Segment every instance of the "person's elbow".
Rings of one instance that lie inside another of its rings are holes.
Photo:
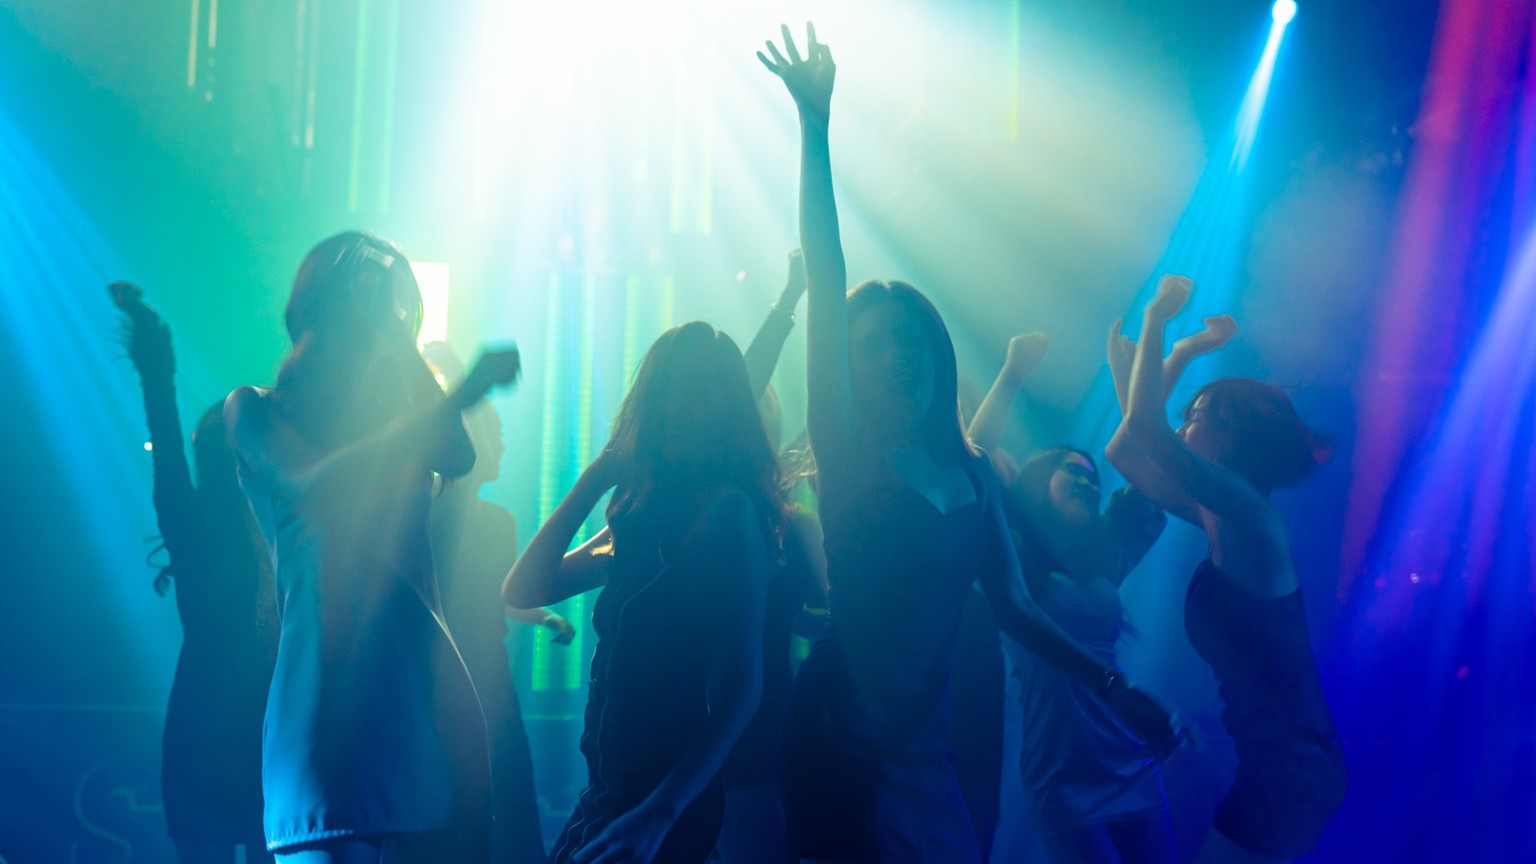
[[[527,585],[528,580],[519,571],[515,564],[504,579],[501,588],[501,595],[504,605],[518,609],[539,608],[542,604],[534,601]]]

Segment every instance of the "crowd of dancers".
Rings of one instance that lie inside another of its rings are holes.
[[[1175,862],[1177,854],[1159,763],[1187,741],[1167,709],[1120,673],[1115,648],[1125,624],[1118,588],[1174,516],[1204,529],[1210,545],[1185,598],[1185,631],[1218,680],[1240,768],[1197,854],[1206,862],[1285,862],[1310,851],[1341,801],[1346,781],[1338,736],[1317,679],[1284,525],[1268,494],[1303,479],[1328,451],[1276,387],[1248,379],[1219,379],[1199,389],[1177,430],[1167,422],[1166,397],[1191,357],[1222,348],[1237,326],[1223,315],[1164,352],[1164,327],[1188,302],[1190,281],[1166,276],[1146,309],[1139,344],[1112,330],[1108,355],[1124,419],[1104,455],[1131,482],[1102,509],[1096,455],[1065,445],[1016,460],[998,447],[1016,393],[1048,344],[1043,334],[1022,335],[967,429],[958,406],[955,352],[941,315],[909,283],[869,281],[848,289],[827,139],[836,66],[810,28],[803,55],[787,28],[758,58],[789,90],[801,125],[800,243],[785,291],[747,350],[705,322],[666,331],[646,352],[604,447],[519,555],[515,523],[475,493],[497,472],[502,428],[483,397],[519,377],[516,350],[487,350],[467,371],[444,345],[417,351],[422,299],[403,253],[378,236],[352,231],[322,241],[300,264],[284,319],[293,346],[271,388],[242,387],[203,414],[193,435],[196,478],[183,453],[169,331],[133,285],[111,285],[141,378],[153,446],[155,505],[170,564],[155,586],[172,584],[186,632],[166,718],[163,785],[167,823],[183,863],[280,858],[286,864],[373,862],[786,862],[979,862],[988,859],[998,819],[1028,819],[1054,862]],[[508,614],[569,643],[574,628],[547,607],[596,588],[595,644],[581,746],[588,782],[549,853],[540,834],[529,751],[503,645]],[[769,380],[806,295],[809,434],[786,452]],[[1000,765],[1002,645],[1021,684],[1022,763]],[[1000,771],[1021,771],[1024,813],[998,813]],[[583,525],[607,496],[606,528],[570,552]],[[814,634],[808,658],[792,664],[791,634]]]

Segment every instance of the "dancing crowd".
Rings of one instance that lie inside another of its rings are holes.
[[[999,447],[1006,418],[1049,339],[1028,333],[1011,341],[1003,369],[967,427],[959,408],[955,351],[942,317],[921,290],[901,281],[848,282],[828,142],[836,65],[811,28],[802,49],[787,29],[757,57],[785,86],[800,116],[799,249],[784,291],[745,353],[728,335],[699,320],[667,330],[645,353],[603,448],[522,550],[510,515],[476,496],[496,475],[503,430],[484,397],[520,376],[516,349],[488,349],[467,369],[443,344],[417,350],[423,303],[407,259],[391,241],[354,231],[321,241],[300,264],[284,317],[292,347],[271,387],[243,386],[204,412],[193,433],[194,470],[183,454],[169,329],[132,284],[110,285],[141,380],[153,447],[155,509],[170,562],[155,587],[174,591],[185,634],[166,717],[163,780],[166,820],[183,864],[281,859],[284,864],[375,862],[980,862],[989,859],[998,820],[1027,820],[1054,863],[1285,862],[1312,851],[1347,785],[1341,746],[1316,672],[1284,523],[1269,494],[1302,481],[1329,451],[1278,388],[1252,379],[1224,378],[1201,386],[1176,428],[1168,422],[1167,397],[1191,358],[1223,348],[1237,325],[1222,315],[1165,351],[1164,329],[1188,303],[1192,282],[1166,275],[1145,310],[1138,343],[1112,328],[1107,352],[1123,419],[1103,456],[1130,482],[1102,507],[1097,454],[1067,444],[1016,456]],[[1121,673],[1115,650],[1127,626],[1119,590],[1173,515],[1205,531],[1210,553],[1195,566],[1184,607],[1186,634],[1217,679],[1239,768],[1198,850],[1177,850],[1160,763],[1190,741],[1168,708]],[[575,628],[548,607],[597,588],[589,694],[580,743],[588,781],[550,852],[541,838],[529,747],[504,645],[509,616],[569,644]],[[807,434],[786,448],[770,380],[804,295],[807,338]],[[1001,765],[1003,654],[1018,680],[1021,761]],[[998,778],[1005,769],[1022,777],[1021,812],[999,811]],[[570,548],[603,501],[606,529]],[[802,663],[790,648],[796,633],[814,640]]]

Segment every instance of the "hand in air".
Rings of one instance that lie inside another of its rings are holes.
[[[1027,377],[1040,363],[1050,344],[1050,335],[1044,332],[1034,331],[1015,336],[1010,340],[1002,372],[1010,379],[1017,382]]]
[[[1170,274],[1161,277],[1154,297],[1147,307],[1146,314],[1148,318],[1166,322],[1176,316],[1188,302],[1194,284],[1188,277]]]
[[[778,307],[792,311],[806,291],[808,283],[803,254],[801,249],[797,248],[789,252],[788,259],[788,269],[785,285],[778,301]]]
[[[573,864],[648,864],[654,860],[673,821],[642,804],[614,820],[609,826],[580,848],[572,857]]]
[[[1190,355],[1197,355],[1213,352],[1227,345],[1238,333],[1238,326],[1232,315],[1221,315],[1204,318],[1204,330],[1186,337],[1175,343],[1174,350],[1181,350]]]
[[[143,302],[143,291],[139,287],[124,281],[117,281],[108,285],[107,289],[114,304],[126,316],[125,337],[129,358],[141,371],[151,369],[170,371],[174,369],[174,358],[171,346],[169,329],[155,311]]]
[[[783,53],[771,40],[765,43],[768,54],[757,52],[758,59],[772,72],[782,80],[802,112],[824,120],[828,117],[836,70],[829,48],[817,40],[814,25],[807,23],[807,55],[802,57],[787,25],[780,26],[784,46]]]
[[[1123,319],[1116,318],[1110,329],[1107,350],[1107,359],[1112,372],[1118,379],[1122,378],[1128,381],[1136,350],[1136,343],[1122,333]]]
[[[478,359],[466,377],[466,385],[472,384],[483,393],[495,387],[505,386],[513,383],[518,379],[521,370],[519,350],[515,347],[487,350]]]

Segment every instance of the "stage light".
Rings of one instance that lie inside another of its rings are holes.
[[[418,340],[419,345],[437,341],[446,341],[449,301],[450,265],[441,262],[411,261],[410,265],[418,283],[422,297],[424,314]]]
[[[1272,18],[1278,25],[1285,26],[1293,20],[1297,12],[1298,7],[1295,0],[1276,0],[1272,8]]]

